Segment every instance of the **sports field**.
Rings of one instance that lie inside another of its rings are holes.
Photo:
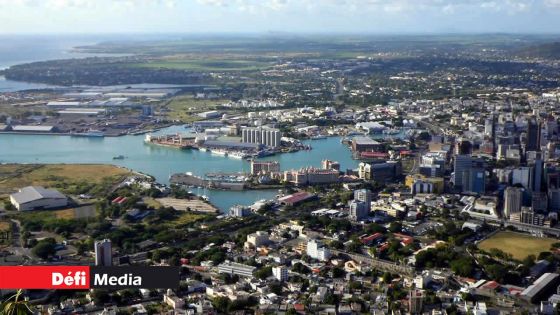
[[[491,237],[479,243],[478,247],[483,250],[487,251],[493,248],[499,249],[506,253],[511,254],[514,259],[521,260],[530,255],[538,256],[540,252],[550,251],[551,245],[560,241],[560,240],[549,238],[540,238],[525,234],[507,231],[497,233]]]

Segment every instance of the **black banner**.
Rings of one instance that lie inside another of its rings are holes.
[[[180,275],[180,267],[166,266],[116,266],[112,267],[98,266],[90,266],[90,288],[106,288],[110,289],[133,288],[138,288],[155,289],[157,288],[168,289],[166,288],[175,289],[179,287]]]

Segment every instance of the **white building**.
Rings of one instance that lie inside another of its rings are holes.
[[[246,244],[245,242],[246,247],[259,247],[268,243],[269,241],[269,236],[267,232],[261,231],[257,231],[257,232],[247,235],[247,239]]]
[[[523,193],[521,188],[515,187],[506,187],[504,194],[504,218],[509,219],[512,214],[520,213],[522,205],[522,195]]]
[[[108,239],[103,239],[105,240],[95,241],[94,245],[95,253],[95,265],[98,266],[111,266],[112,264],[112,245],[110,240]]]
[[[50,209],[68,206],[68,198],[56,190],[48,189],[38,186],[29,186],[21,189],[16,193],[10,195],[10,201],[14,207],[21,211],[44,209]]]
[[[256,267],[248,265],[232,262],[227,261],[217,266],[219,267],[218,268],[218,272],[220,273],[224,273],[246,277],[250,277],[251,278],[253,277],[253,273],[256,269]]]
[[[315,259],[322,261],[326,261],[330,259],[331,255],[330,250],[323,245],[320,241],[312,239],[308,241],[307,246],[307,255],[314,259]]]
[[[277,266],[279,267],[274,267],[272,268],[273,276],[279,281],[283,282],[288,280],[288,268],[284,266]]]

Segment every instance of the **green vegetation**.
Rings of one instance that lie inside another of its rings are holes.
[[[213,100],[201,99],[197,99],[192,96],[179,96],[172,99],[167,105],[168,113],[167,111],[167,116],[170,120],[179,121],[186,123],[195,122],[193,121],[202,120],[202,118],[196,115],[196,113],[211,110],[217,106],[222,104],[228,102],[228,100],[219,99]]]
[[[515,259],[522,260],[530,255],[538,255],[542,252],[550,251],[552,245],[558,241],[550,238],[539,238],[529,235],[507,231],[503,231],[497,233],[488,239],[481,242],[478,246],[481,250],[488,251],[492,249],[498,249],[510,255]]]
[[[210,72],[214,71],[218,72],[237,71],[254,71],[268,69],[272,64],[268,62],[249,60],[221,59],[185,59],[174,57],[168,58],[156,59],[156,60],[143,63],[132,64],[131,66],[137,67],[160,68],[191,71],[202,72]]]
[[[110,165],[84,164],[65,164],[43,165],[23,165],[9,164],[7,165],[0,165],[0,196],[12,193],[22,187],[32,185],[36,185],[59,189],[62,192],[68,194],[84,194],[101,195],[114,185],[132,173],[125,169]]]

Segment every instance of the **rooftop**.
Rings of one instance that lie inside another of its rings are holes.
[[[44,199],[66,199],[66,196],[65,196],[56,190],[46,189],[40,186],[29,186],[23,188],[18,192],[11,195],[12,198],[18,202],[16,203],[22,204],[37,200]]]

